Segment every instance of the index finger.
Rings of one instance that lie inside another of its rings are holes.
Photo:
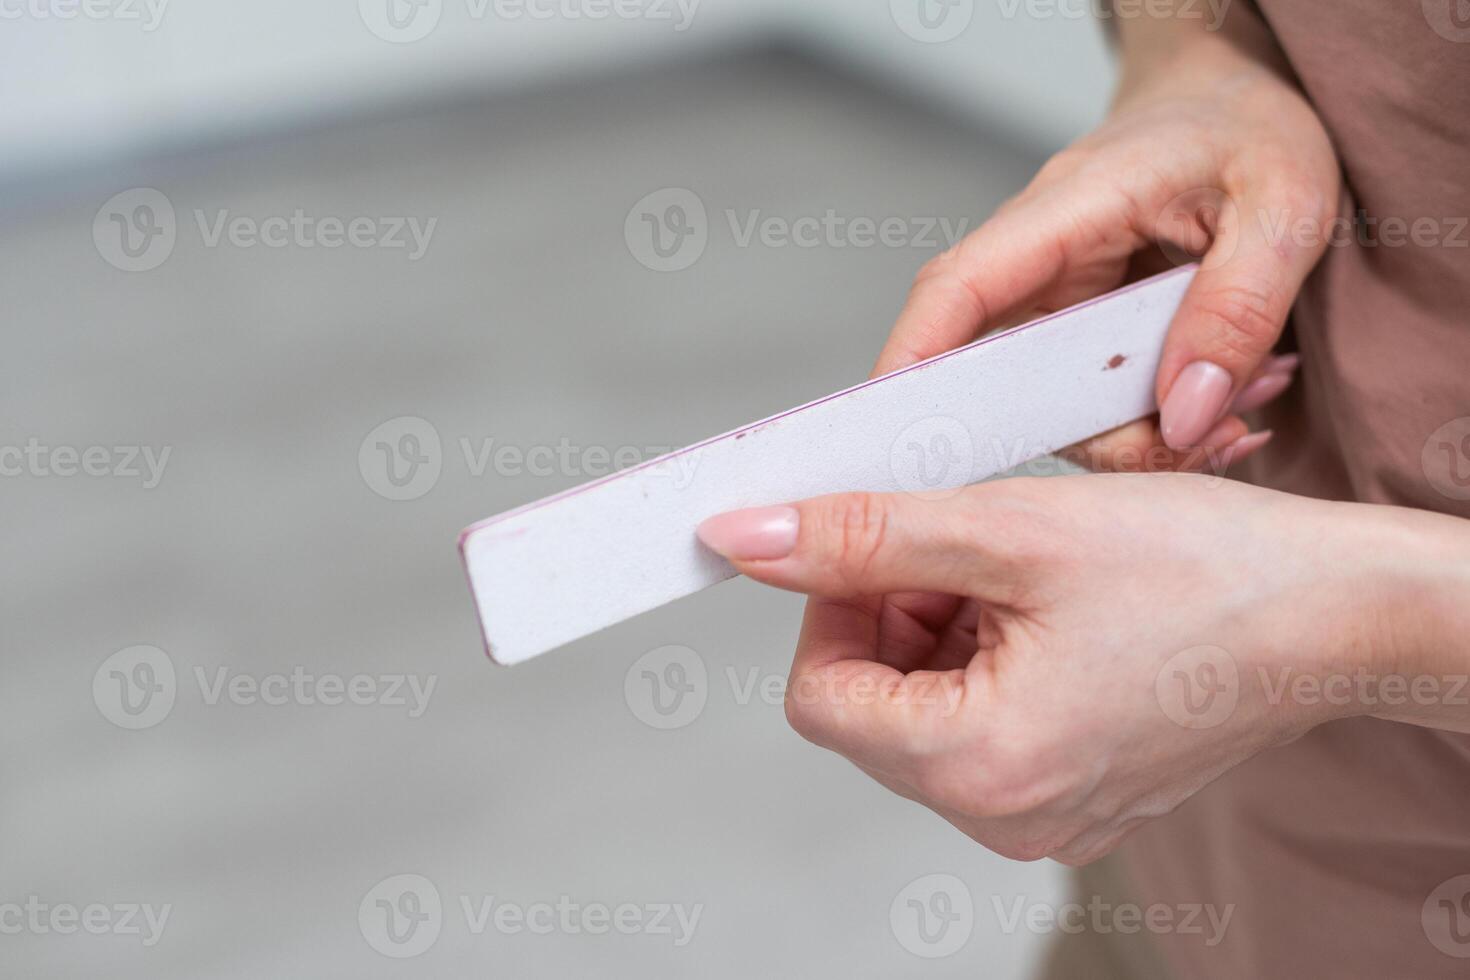
[[[1098,246],[1098,240],[1077,241],[1085,228],[1114,229],[1115,234],[1131,235],[1130,226],[1106,193],[1048,194],[1006,207],[953,248],[930,260],[921,270],[876,365],[874,375],[888,374],[973,341],[983,331],[1001,325],[1006,319],[1037,305],[1037,301],[1067,270],[1070,257],[1083,244]],[[1132,250],[1129,243],[1118,243],[1119,262]]]

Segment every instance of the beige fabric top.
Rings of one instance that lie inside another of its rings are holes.
[[[1277,36],[1336,145],[1346,177],[1345,215],[1364,214],[1349,243],[1331,248],[1298,302],[1285,344],[1303,354],[1302,383],[1264,418],[1278,438],[1249,468],[1252,481],[1299,494],[1402,505],[1470,517],[1470,2],[1460,0],[1258,0],[1257,7]],[[1249,761],[1128,841],[1115,858],[1140,903],[1235,905],[1224,941],[1208,949],[1197,935],[1160,935],[1159,950],[1178,978],[1462,978],[1470,976],[1470,880],[1443,885],[1470,870],[1470,738],[1365,718],[1322,726],[1301,740]]]

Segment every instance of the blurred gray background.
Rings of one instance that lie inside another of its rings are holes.
[[[756,977],[1026,976],[1048,939],[1012,916],[1062,898],[1057,868],[1006,862],[787,730],[779,701],[801,606],[796,598],[732,582],[508,672],[485,660],[454,544],[464,524],[600,475],[623,448],[646,458],[865,378],[919,264],[1021,187],[1044,157],[1097,115],[1110,78],[1097,28],[1069,5],[704,1],[678,30],[679,5],[647,0],[595,20],[596,0],[517,5],[391,0],[321,4],[112,4],[73,19],[45,0],[0,24],[0,289],[7,315],[0,390],[0,638],[0,974],[18,977]],[[638,666],[672,645],[705,672],[697,704],[672,719],[653,706]],[[664,259],[636,231],[673,188],[706,211],[693,245]],[[375,445],[426,425],[438,441],[431,470],[402,500]],[[805,246],[779,232],[831,211],[843,223]],[[898,221],[902,244],[865,244],[860,222]],[[550,468],[493,456],[503,446],[556,453]],[[742,240],[751,221],[769,221],[776,234]]]

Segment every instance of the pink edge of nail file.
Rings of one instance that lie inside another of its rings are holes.
[[[732,566],[697,542],[695,530],[700,521],[722,512],[846,491],[940,491],[974,483],[1156,411],[1154,381],[1167,328],[1194,274],[1193,266],[1175,270],[720,436],[475,524],[461,534],[460,546],[490,658],[503,665],[514,665],[735,576]]]

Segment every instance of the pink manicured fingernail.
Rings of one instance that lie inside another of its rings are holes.
[[[1238,431],[1239,423],[1232,419],[1225,419],[1213,426],[1209,432],[1199,440],[1197,448],[1214,451],[1222,452],[1240,438],[1230,438],[1231,433]]]
[[[1290,373],[1296,371],[1300,365],[1300,355],[1292,354],[1274,356],[1268,360],[1261,374]]]
[[[1196,361],[1185,367],[1176,380],[1161,407],[1161,430],[1164,441],[1172,449],[1179,451],[1197,446],[1224,413],[1233,385],[1231,375],[1218,365],[1207,361]]]
[[[1242,437],[1221,452],[1221,457],[1227,467],[1245,459],[1267,444],[1274,435],[1273,431],[1267,430]]]
[[[787,557],[796,546],[799,524],[799,511],[790,507],[768,507],[735,511],[710,518],[698,526],[697,533],[706,546],[729,559],[740,561],[773,560]]]
[[[1231,407],[1231,411],[1238,414],[1255,410],[1277,398],[1289,388],[1293,381],[1293,374],[1289,372],[1275,372],[1265,374],[1248,384],[1236,398]]]

